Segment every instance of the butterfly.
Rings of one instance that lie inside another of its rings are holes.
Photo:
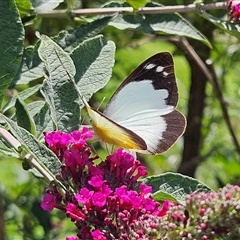
[[[178,101],[178,90],[175,77],[173,59],[170,53],[166,52],[162,52],[151,57],[138,66],[124,81],[118,88],[112,96],[103,113],[91,107],[84,101],[93,129],[98,136],[105,142],[127,149],[146,154],[159,154],[169,149],[183,133],[186,126],[186,122],[185,118],[176,108]]]

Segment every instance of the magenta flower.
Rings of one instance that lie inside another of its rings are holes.
[[[139,192],[135,190],[137,180],[147,174],[145,167],[130,154],[121,149],[117,149],[116,152],[109,156],[103,161],[97,165],[93,162],[98,156],[91,157],[91,150],[87,145],[86,140],[93,137],[93,133],[85,127],[80,131],[75,131],[70,134],[58,132],[45,134],[45,139],[48,145],[56,154],[62,162],[61,171],[57,176],[58,181],[64,184],[66,193],[64,194],[57,189],[56,185],[52,185],[47,191],[48,192],[43,199],[42,205],[45,210],[51,210],[55,207],[65,212],[67,217],[75,223],[78,230],[77,237],[80,239],[99,240],[112,239],[148,239],[148,228],[143,226],[148,226],[153,219],[158,219],[163,212],[159,203],[154,201],[151,192],[153,189],[142,182],[139,187]],[[142,225],[143,218],[145,222]],[[150,226],[157,226],[153,224]]]
[[[66,207],[66,215],[73,220],[81,222],[85,220],[85,216],[75,204],[69,203],[68,203]]]
[[[229,0],[227,1],[228,7],[228,12],[229,18],[232,22],[239,23],[240,23],[240,1],[233,0]]]
[[[90,130],[89,129],[88,127],[84,126],[83,127],[81,131],[76,131],[72,132],[71,136],[72,136],[74,140],[75,138],[75,140],[74,144],[78,144],[76,143],[81,142],[81,145],[85,145],[86,141],[86,140],[90,139],[94,137],[94,132]],[[84,142],[81,141],[84,140]]]
[[[79,240],[79,238],[71,236],[67,237],[66,236],[66,240]]]
[[[93,240],[107,240],[106,236],[105,238],[104,236],[101,232],[100,230],[94,230],[92,233]]]
[[[104,195],[107,196],[111,194],[112,192],[111,188],[107,185],[103,185],[102,190],[101,190]]]
[[[45,139],[47,144],[55,153],[62,162],[60,172],[56,175],[56,179],[62,184],[59,187],[55,182],[47,189],[41,204],[42,208],[47,211],[51,211],[55,208],[62,210],[71,221],[75,223],[77,230],[77,237],[67,237],[66,240],[101,240],[120,239],[118,240],[136,239],[140,240],[147,239],[165,240],[174,239],[212,239],[227,236],[231,233],[238,236],[239,232],[238,227],[240,223],[240,187],[228,185],[217,193],[192,193],[186,197],[186,206],[175,204],[167,200],[161,204],[153,199],[152,188],[143,182],[138,185],[137,182],[140,177],[144,177],[147,173],[144,166],[130,154],[121,149],[117,149],[114,153],[110,155],[103,161],[98,164],[94,163],[98,156],[92,156],[91,150],[87,145],[86,140],[92,137],[94,134],[85,127],[80,131],[75,131],[71,134],[59,132],[45,133]]]
[[[100,189],[102,187],[103,183],[103,177],[100,175],[96,175],[98,176],[94,176],[87,182],[96,189]]]
[[[56,205],[56,196],[50,193],[46,193],[44,196],[44,197],[41,203],[41,207],[46,211],[50,211],[49,212],[53,210]]]
[[[79,193],[75,194],[75,196],[76,200],[80,203],[85,204],[89,203],[94,193],[94,191],[91,191],[86,188],[82,188]]]
[[[152,187],[147,185],[143,182],[142,182],[139,187],[140,190],[143,195],[146,195],[152,192]]]
[[[96,192],[96,194],[95,192],[92,198],[92,205],[96,207],[103,207],[106,203],[106,196],[100,192]]]
[[[162,206],[161,210],[160,210],[158,215],[161,216],[167,215],[166,214],[170,207],[175,205],[177,204],[174,204],[170,201],[169,200],[165,200],[162,205]]]
[[[61,161],[63,156],[63,153],[68,149],[66,148],[70,145],[75,149],[80,149],[85,147],[86,145],[86,140],[90,139],[94,136],[94,132],[89,130],[88,128],[84,126],[81,131],[75,131],[70,134],[57,131],[43,134],[45,135],[45,141],[48,147],[58,156]]]

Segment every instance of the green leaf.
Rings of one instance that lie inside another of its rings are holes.
[[[175,173],[166,173],[160,175],[154,176],[150,176],[142,180],[144,182],[148,185],[152,186],[154,195],[154,199],[156,195],[156,200],[161,201],[168,199],[168,200],[172,200],[179,203],[183,205],[185,205],[185,201],[186,195],[190,194],[194,192],[209,192],[214,191],[202,182],[190,177]]]
[[[14,79],[11,85],[12,89],[16,84],[27,84],[32,81],[35,80],[39,79],[43,79],[43,66],[44,66],[41,60],[38,55],[38,51],[39,43],[38,41],[34,47],[32,46],[25,48],[23,56],[23,58],[21,66]]]
[[[28,112],[30,116],[34,121],[36,130],[35,137],[38,139],[42,140],[44,136],[43,133],[44,132],[49,132],[54,130],[53,127],[52,118],[51,120],[50,111],[48,105],[45,101],[35,101],[33,102],[28,104],[27,106]]]
[[[15,149],[11,146],[2,138],[2,140],[0,137],[0,152],[4,154],[4,155],[11,156],[17,158],[19,158],[19,155]]]
[[[20,143],[26,150],[29,153],[33,156],[36,161],[42,165],[45,165],[54,175],[58,173],[60,168],[61,163],[54,153],[43,144],[38,141],[33,135],[23,128],[19,126],[13,121],[5,116],[1,114],[1,118],[5,121],[9,128],[11,132],[17,139]]]
[[[42,139],[43,136],[43,132],[46,132],[53,131],[53,127],[50,114],[50,111],[47,103],[45,103],[41,108],[35,116],[34,114],[34,119],[36,127],[36,135],[38,139]]]
[[[135,9],[133,10],[138,10],[140,8],[145,6],[147,2],[146,0],[126,0],[129,5]]]
[[[240,24],[238,24],[223,20],[215,17],[211,15],[204,12],[200,15],[202,16],[209,21],[225,31],[230,34],[240,39]]]
[[[108,41],[102,36],[98,36],[88,40],[83,43],[77,48],[72,52],[71,57],[73,59],[76,69],[75,81],[84,96],[88,99],[92,96],[92,94],[96,92],[100,89],[103,88],[110,78],[112,73],[112,68],[114,64],[115,45],[112,41]]]
[[[33,7],[30,1],[31,0],[15,0],[16,4],[20,14],[21,14],[21,17],[24,17],[29,15],[29,12],[30,14],[33,10]]]
[[[49,106],[51,114],[52,119],[57,130],[65,131],[66,132],[70,132],[79,128],[80,120],[80,113],[79,98],[78,94],[70,80],[73,79],[76,72],[73,62],[69,55],[52,40],[49,37],[42,35],[39,50],[39,55],[45,65],[46,70],[48,75],[44,81],[41,91],[45,99]]]
[[[82,24],[77,28],[66,31],[64,31],[60,32],[58,36],[54,38],[54,41],[58,43],[66,52],[70,52],[74,50],[74,48],[78,47],[80,43],[93,37],[97,35],[110,21],[114,19],[116,15],[112,16],[108,16],[100,18],[97,19],[91,22],[84,24]]]
[[[0,37],[0,52],[1,54],[0,63],[0,109],[2,104],[2,103],[5,92],[11,82],[17,71],[20,65],[23,51],[24,31],[18,11],[16,6],[14,0],[5,0],[0,2],[0,30],[1,28]]]
[[[145,33],[151,34],[155,34],[157,33],[162,34],[166,34],[182,36],[188,37],[202,42],[208,46],[211,47],[210,43],[204,35],[198,30],[189,22],[180,15],[175,13],[171,14],[140,14],[123,14],[125,15],[120,14],[111,22],[108,24],[122,30],[129,29],[136,29]],[[148,3],[145,7],[156,7],[163,6],[155,3]],[[118,3],[117,6],[123,6]]]
[[[16,115],[17,123],[18,125],[34,135],[35,135],[36,132],[34,123],[28,111],[27,106],[20,98],[17,98],[15,106],[16,110]]]
[[[157,191],[154,195],[154,200],[159,201],[157,202],[162,202],[166,200],[169,200],[175,203],[183,204],[184,206],[183,202],[179,202],[174,196],[166,192],[161,191]]]
[[[85,40],[96,35],[98,33],[115,17],[113,16],[108,16],[101,18],[97,19],[89,23],[83,24],[75,29],[71,29],[67,31],[60,32],[58,36],[53,39],[67,52],[70,52],[81,43]],[[32,81],[43,78],[43,69],[44,65],[38,55],[39,42],[37,42],[35,46],[31,46],[26,48],[24,52],[22,64],[20,68],[11,85],[12,88],[17,84],[27,84]]]
[[[8,110],[15,105],[16,101],[18,97],[22,99],[20,100],[24,100],[31,96],[39,90],[41,85],[39,84],[37,85],[36,85],[32,87],[30,87],[26,89],[21,92],[19,92],[17,96],[15,96],[10,99],[9,100],[4,106],[2,110],[2,113],[6,112]]]
[[[35,101],[28,104],[27,105],[28,110],[29,114],[32,118],[36,115],[38,114],[41,109],[46,103],[46,102],[42,100],[37,100],[39,101]]]
[[[58,6],[60,6],[58,5],[64,1],[65,0],[31,0],[31,2],[36,12],[47,11],[48,11],[52,10]]]

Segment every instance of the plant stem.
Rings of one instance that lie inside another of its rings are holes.
[[[44,177],[44,179],[48,181],[48,183],[49,183],[54,180],[54,178],[52,174],[47,171],[35,160],[31,154],[27,154],[23,157],[29,162],[29,164],[38,170]],[[5,129],[0,127],[0,136],[11,146],[19,153],[19,158],[22,158],[20,157],[19,148],[21,147],[21,143],[15,138]]]
[[[218,2],[216,3],[206,4],[200,5],[200,6],[196,4],[182,5],[169,6],[153,7],[145,7],[141,8],[137,11],[136,11],[131,7],[127,7],[105,8],[95,8],[77,9],[69,12],[75,16],[99,15],[109,15],[117,13],[127,14],[131,13],[136,12],[140,14],[156,14],[177,13],[175,12],[181,13],[186,12],[201,11],[217,9],[226,9],[228,3],[224,2]],[[68,11],[66,10],[53,10],[51,11],[41,11],[37,13],[39,17],[48,18],[64,18],[68,16]]]

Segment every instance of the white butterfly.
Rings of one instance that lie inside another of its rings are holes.
[[[103,113],[90,107],[87,102],[83,99],[95,133],[105,142],[127,149],[146,154],[159,154],[169,149],[183,133],[185,129],[186,123],[185,117],[181,113],[175,109],[178,101],[178,91],[174,71],[174,65],[172,57],[170,53],[164,52],[152,56],[135,69],[125,80],[115,92],[112,97]]]

